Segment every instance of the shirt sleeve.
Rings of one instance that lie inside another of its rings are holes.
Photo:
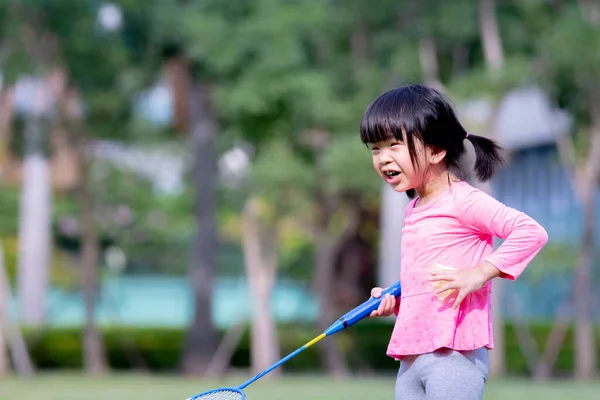
[[[461,219],[468,227],[479,233],[493,235],[505,241],[485,260],[500,270],[501,277],[513,280],[519,277],[527,266],[539,252],[548,241],[548,235],[545,229],[536,221],[524,213],[505,205],[483,191],[476,189],[466,195],[460,207]]]

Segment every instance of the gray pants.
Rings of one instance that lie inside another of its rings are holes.
[[[407,358],[401,361],[396,383],[395,400],[439,400],[443,399],[462,400],[479,400],[483,398],[484,386],[487,379],[489,366],[488,349],[482,348],[472,351],[462,352],[446,349],[441,349],[435,352]]]

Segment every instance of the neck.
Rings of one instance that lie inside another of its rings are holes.
[[[429,172],[421,187],[417,188],[416,189],[419,196],[418,204],[423,205],[427,203],[449,187],[456,179],[451,173],[450,175],[446,168],[437,168]]]

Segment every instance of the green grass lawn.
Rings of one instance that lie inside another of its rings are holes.
[[[216,382],[208,382],[174,377],[156,376],[117,375],[99,379],[93,379],[74,374],[46,375],[46,374],[29,381],[12,378],[0,379],[0,400],[7,400],[154,400],[183,400],[192,395],[208,389],[225,385],[235,385],[245,381],[245,376],[239,379]],[[323,377],[297,377],[288,376],[276,382],[258,381],[248,387],[246,391],[248,400],[314,400],[322,399],[333,400],[364,399],[393,400],[394,378],[355,378],[343,383],[335,382]],[[593,383],[584,383],[565,381],[554,381],[546,383],[536,383],[525,380],[515,380],[497,381],[491,380],[486,388],[485,400],[518,400],[557,399],[596,400],[600,398],[600,381]]]

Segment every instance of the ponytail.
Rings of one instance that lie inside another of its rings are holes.
[[[501,154],[502,148],[493,140],[480,136],[470,134],[466,134],[466,139],[470,141],[474,148],[476,159],[474,168],[478,179],[482,182],[488,181],[492,178],[499,168],[503,166],[505,162]]]

